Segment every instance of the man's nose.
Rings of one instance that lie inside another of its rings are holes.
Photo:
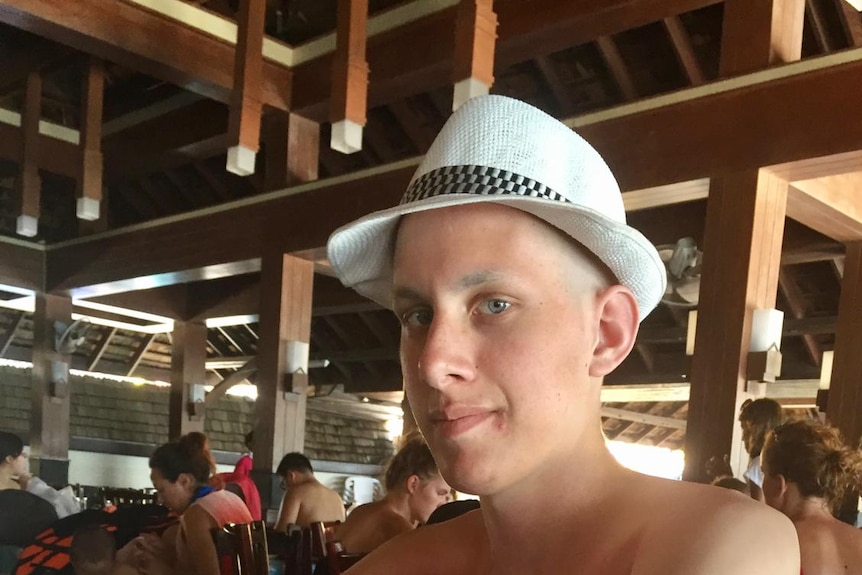
[[[419,359],[419,372],[423,379],[432,387],[440,389],[458,381],[468,380],[472,377],[473,369],[473,362],[471,358],[472,343],[469,327],[462,322],[455,319],[448,318],[440,314],[436,314],[427,331]]]

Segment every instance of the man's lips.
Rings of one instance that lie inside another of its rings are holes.
[[[430,418],[431,422],[441,435],[448,438],[454,438],[470,430],[489,419],[494,415],[494,411],[486,408],[465,406],[454,406],[432,412]]]

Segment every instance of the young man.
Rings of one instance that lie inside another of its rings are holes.
[[[275,529],[284,532],[291,524],[307,526],[315,522],[324,522],[345,521],[345,510],[341,497],[334,491],[326,487],[315,478],[310,461],[302,454],[294,452],[284,456],[277,468],[276,473],[281,477],[285,492]]]
[[[792,526],[781,515],[723,489],[646,477],[620,467],[606,449],[601,430],[600,389],[603,378],[623,361],[634,344],[640,320],[658,303],[665,286],[664,267],[654,248],[641,234],[626,225],[621,195],[612,174],[596,152],[563,124],[522,102],[490,95],[467,102],[448,121],[421,164],[399,206],[364,217],[332,234],[328,247],[330,261],[343,283],[395,311],[402,324],[401,360],[408,400],[444,477],[456,490],[481,495],[481,509],[440,525],[424,527],[392,541],[357,565],[351,573],[382,575],[389,573],[540,574],[798,575],[800,554]]]

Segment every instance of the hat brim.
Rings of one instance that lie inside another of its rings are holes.
[[[637,302],[640,320],[656,307],[666,288],[665,267],[656,249],[640,232],[625,224],[608,218],[593,210],[559,202],[530,197],[459,194],[443,194],[373,213],[336,230],[330,238],[327,247],[330,263],[343,284],[386,308],[391,310],[392,262],[395,230],[401,217],[413,213],[459,205],[487,202],[508,206],[531,214],[548,223],[581,244],[607,266],[621,284],[631,290]]]

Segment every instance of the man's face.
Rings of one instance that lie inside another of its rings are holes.
[[[394,257],[394,309],[402,324],[401,361],[409,403],[444,476],[455,489],[481,495],[495,493],[538,471],[554,475],[554,462],[572,458],[584,433],[599,434],[599,377],[591,377],[592,354],[598,342],[597,294],[602,290],[601,276],[563,238],[533,217],[511,208],[490,204],[474,204],[411,214],[401,222]]]
[[[448,502],[450,498],[451,488],[439,474],[426,480],[417,477],[418,481],[415,482],[410,489],[410,493],[409,504],[415,520],[423,524],[427,522],[431,514],[440,506]]]

